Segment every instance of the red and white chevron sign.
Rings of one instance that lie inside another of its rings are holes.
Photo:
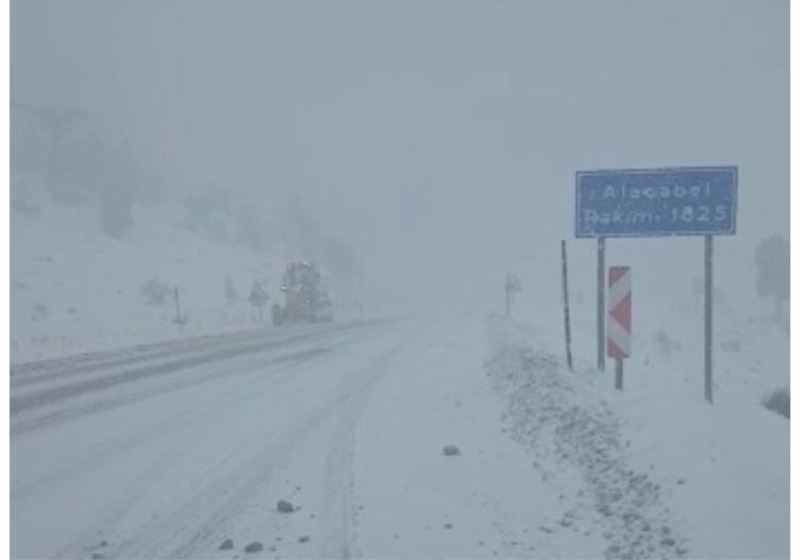
[[[631,355],[631,281],[630,268],[626,266],[611,266],[609,270],[607,333],[607,355],[612,358],[622,359]]]

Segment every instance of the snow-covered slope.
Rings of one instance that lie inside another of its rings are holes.
[[[247,299],[254,282],[258,281],[273,299],[278,296],[277,286],[285,264],[293,255],[279,248],[272,255],[261,255],[241,245],[213,241],[180,227],[182,209],[178,206],[167,204],[157,207],[134,206],[136,226],[119,239],[101,234],[96,203],[89,201],[71,208],[54,204],[40,190],[27,192],[26,204],[21,211],[12,204],[11,253],[11,358],[15,362],[136,343],[266,325],[269,314],[268,306],[264,308],[263,322]],[[175,286],[178,290],[183,322],[176,322]],[[151,288],[149,297],[144,291],[148,281]]]

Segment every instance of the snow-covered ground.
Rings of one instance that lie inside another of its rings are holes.
[[[662,368],[651,384],[633,380],[621,394],[579,354],[576,374],[561,365],[559,338],[528,324],[469,315],[447,319],[353,322],[229,335],[20,367],[12,371],[11,540],[13,557],[182,557],[205,558],[261,557],[476,558],[498,557],[565,558],[678,557],[697,558],[779,558],[788,556],[788,421],[735,392],[720,391],[715,406],[704,404],[694,385]],[[279,499],[292,503],[291,513],[278,510]],[[248,554],[244,548],[258,541],[262,549]]]
[[[491,330],[497,352],[489,367],[495,385],[508,402],[508,426],[515,439],[532,450],[544,478],[571,497],[558,532],[600,531],[609,538],[604,546],[607,557],[786,558],[789,551],[789,421],[760,406],[757,375],[744,360],[718,382],[716,403],[710,407],[702,398],[702,380],[696,367],[657,363],[648,368],[638,366],[644,359],[628,364],[625,391],[614,391],[611,372],[602,374],[582,359],[573,374],[564,365],[563,350],[552,337],[535,328],[496,320]],[[789,350],[779,339],[774,343],[783,353],[775,358],[779,363]],[[597,557],[597,552],[586,551],[578,557]],[[756,351],[754,359],[766,357]]]
[[[172,203],[153,207],[135,205],[135,227],[119,239],[100,234],[96,203],[88,202],[70,208],[54,204],[42,189],[28,187],[26,203],[36,212],[12,211],[11,249],[11,358],[13,363],[135,344],[258,327],[269,323],[269,305],[281,295],[278,289],[285,265],[299,256],[279,244],[269,254],[260,254],[242,245],[212,240],[182,227],[183,208]],[[273,299],[264,307],[262,318],[248,299],[254,282],[258,282]],[[177,321],[174,291],[177,286],[182,321]]]
[[[789,554],[789,421],[761,406],[768,393],[788,385],[789,329],[738,300],[720,300],[714,316],[714,406],[702,400],[702,306],[688,298],[675,305],[650,297],[634,304],[633,356],[625,363],[625,391],[614,391],[611,373],[596,370],[592,300],[577,297],[573,304],[574,374],[564,367],[561,317],[553,285],[525,292],[514,310],[520,321],[459,312],[425,319],[340,320],[332,324],[273,329],[246,299],[257,280],[273,296],[291,250],[277,246],[267,256],[235,244],[212,240],[181,227],[180,206],[139,207],[136,227],[120,239],[98,234],[96,210],[90,203],[67,208],[38,199],[38,212],[14,211],[11,244],[11,432],[11,532],[13,557],[173,557],[228,558],[244,555],[273,557],[466,558],[509,557],[552,558],[782,558]],[[173,297],[177,285],[183,321],[177,321]],[[276,509],[279,499],[294,504],[289,514]],[[166,291],[160,305],[152,295],[159,289]],[[262,549],[247,553],[245,546],[258,542]]]

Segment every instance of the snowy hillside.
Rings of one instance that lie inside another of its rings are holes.
[[[181,226],[184,210],[179,204],[166,204],[156,207],[134,206],[136,226],[119,239],[101,233],[96,202],[88,201],[71,207],[53,203],[43,190],[29,187],[37,182],[16,180],[12,206],[11,251],[11,357],[14,362],[208,333],[263,327],[269,323],[269,305],[279,297],[278,285],[286,263],[299,255],[279,244],[270,252],[257,252],[239,244],[213,240]],[[263,318],[247,300],[256,281],[272,298],[263,309]],[[174,288],[177,286],[182,320],[178,320]]]

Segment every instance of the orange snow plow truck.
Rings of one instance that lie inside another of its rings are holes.
[[[285,303],[283,307],[276,303],[272,307],[272,316],[273,324],[277,326],[288,323],[332,321],[333,317],[332,307],[329,299],[321,284],[321,277],[314,265],[308,262],[291,262],[287,267],[282,279],[280,290],[284,293]]]

